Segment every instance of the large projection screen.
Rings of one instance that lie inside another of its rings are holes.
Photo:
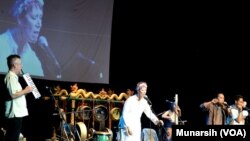
[[[113,0],[0,0],[0,74],[5,74],[8,70],[6,58],[11,54],[18,54],[22,57],[23,72],[28,73],[34,78],[50,80],[76,82],[109,84],[109,80],[111,33],[113,9]],[[34,5],[35,1],[44,2],[42,8],[40,4],[35,4]],[[33,3],[33,8],[31,8]]]

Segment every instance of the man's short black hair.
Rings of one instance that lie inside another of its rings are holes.
[[[242,98],[243,100],[243,95],[239,94],[235,96],[235,101],[237,101]]]
[[[18,55],[16,54],[12,54],[8,56],[7,59],[7,64],[9,69],[11,69],[11,68],[13,65],[13,61],[14,63],[15,59],[19,58],[18,59],[22,58]]]

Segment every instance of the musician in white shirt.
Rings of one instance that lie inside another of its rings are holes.
[[[163,125],[163,121],[158,119],[156,115],[151,110],[150,106],[145,98],[145,95],[147,91],[147,83],[145,82],[138,82],[137,85],[136,89],[137,93],[132,96],[129,97],[125,102],[123,108],[122,115],[119,121],[119,130],[120,128],[119,135],[119,141],[141,141],[141,118],[143,111],[147,117],[156,125]]]
[[[248,115],[249,114],[247,110],[244,110],[244,106],[247,106],[245,105],[244,104],[244,100],[242,95],[236,95],[235,100],[235,105],[234,103],[231,107],[230,105],[230,125],[245,125],[245,119]]]
[[[28,116],[28,112],[26,100],[25,95],[31,93],[33,89],[31,86],[27,86],[24,90],[19,82],[18,76],[21,72],[22,68],[22,64],[21,59],[19,55],[9,55],[7,58],[7,63],[9,70],[5,77],[4,81],[8,91],[9,95],[9,99],[5,101],[5,116],[7,119],[6,131],[5,140],[8,141],[17,141],[21,132],[22,125],[22,121],[23,117]]]

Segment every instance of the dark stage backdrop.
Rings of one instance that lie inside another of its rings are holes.
[[[250,59],[248,49],[249,44],[244,33],[247,32],[248,20],[243,16],[246,16],[244,9],[236,8],[232,9],[216,4],[201,4],[197,8],[197,4],[185,3],[171,4],[173,3],[165,4],[150,1],[126,1],[116,0],[114,3],[110,64],[110,84],[101,84],[79,83],[79,88],[84,88],[95,92],[99,92],[101,88],[109,89],[110,87],[116,93],[125,92],[127,88],[134,89],[138,81],[144,81],[148,82],[148,97],[152,100],[154,113],[159,114],[168,109],[169,105],[165,100],[173,100],[176,93],[179,97],[179,104],[182,110],[182,120],[188,120],[186,124],[193,125],[201,125],[205,123],[204,116],[206,115],[198,108],[202,102],[211,100],[218,91],[225,91],[225,99],[229,104],[233,104],[233,97],[237,94],[242,94],[248,102],[249,100],[249,80],[250,80],[248,63]],[[39,110],[51,110],[51,108],[45,108],[45,103],[35,100],[31,97],[28,101],[32,116],[36,112],[40,114],[34,122],[39,121],[40,127],[32,128],[41,131],[49,120],[47,116],[49,112],[39,112]],[[50,81],[35,79],[36,83],[44,96],[50,94],[45,88],[46,85],[52,87],[60,84],[62,88],[70,89],[70,85],[74,85],[74,81],[70,82]],[[143,114],[142,121],[142,127],[151,127],[157,129]],[[44,133],[42,132],[35,132],[38,134]]]

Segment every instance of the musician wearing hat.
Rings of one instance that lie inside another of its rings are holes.
[[[143,111],[147,117],[156,125],[163,125],[163,121],[158,119],[157,117],[152,111],[150,107],[149,103],[145,98],[147,90],[147,83],[145,82],[138,82],[136,88],[137,93],[136,93],[132,96],[129,97],[125,102],[123,108],[122,115],[119,121],[119,133],[120,139],[117,140],[120,141],[140,141],[141,139],[141,118]]]

